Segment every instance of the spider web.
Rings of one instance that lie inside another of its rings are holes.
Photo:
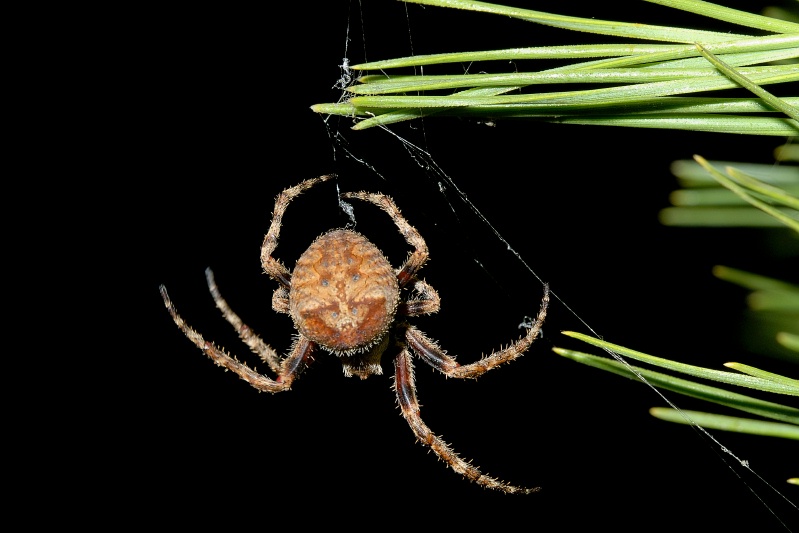
[[[423,117],[413,122],[421,139],[420,143],[412,141],[395,128],[381,127],[384,137],[399,146],[420,175],[435,185],[428,190],[437,190],[441,200],[456,220],[464,208],[471,213],[490,234],[526,272],[542,284],[546,281],[512,244],[458,185],[459,176],[453,177],[437,163],[436,158],[418,144],[427,145],[427,129]],[[776,509],[769,504],[761,490],[770,492],[796,511],[797,507],[778,489],[756,472],[748,462],[727,446],[717,437],[698,424],[670,398],[651,384],[618,353],[606,349],[609,356],[621,363],[657,396],[682,415],[707,446],[713,450],[714,454],[774,517],[785,528],[790,529]],[[346,132],[352,122],[326,117],[324,121],[330,138],[333,160],[337,162],[348,160],[362,167],[369,174],[383,182],[390,182],[389,172],[381,171],[379,164],[372,162],[373,156],[363,156],[352,145]],[[359,1],[353,10],[353,1],[349,2],[349,14],[345,31],[343,59],[340,65],[341,77],[332,85],[341,90],[354,83],[354,75],[350,68],[350,44],[352,40],[353,27],[356,20],[361,31],[359,37],[363,47],[362,52],[363,62],[367,60],[367,33],[363,7]],[[589,323],[591,319],[572,308],[558,293],[558,286],[552,288],[552,299],[556,301],[586,329],[594,336],[601,339],[602,335]],[[408,45],[413,55],[413,28],[407,7],[404,3]],[[484,265],[478,254],[472,253],[471,261],[489,277],[496,278],[491,267]],[[342,201],[341,206],[354,225],[356,219],[351,207]],[[741,468],[752,476],[749,480],[741,474]]]

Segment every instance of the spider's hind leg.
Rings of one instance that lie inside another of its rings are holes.
[[[427,261],[429,254],[426,242],[421,235],[402,215],[399,209],[391,198],[381,193],[371,193],[363,192],[348,192],[341,195],[347,198],[355,198],[370,202],[381,208],[392,218],[400,233],[405,239],[407,243],[415,248],[399,270],[397,275],[400,288],[404,286],[415,277],[417,273]]]
[[[261,250],[261,261],[264,271],[272,278],[279,282],[283,288],[288,289],[290,285],[291,274],[287,268],[278,260],[271,256],[277,246],[283,216],[287,207],[292,200],[303,192],[317,184],[335,177],[335,175],[324,175],[316,178],[308,179],[295,186],[283,190],[277,197],[274,207],[271,225],[264,238]]]

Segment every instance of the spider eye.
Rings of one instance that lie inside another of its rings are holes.
[[[321,282],[321,284],[323,287],[327,287],[329,284],[329,280],[325,279],[324,278]]]

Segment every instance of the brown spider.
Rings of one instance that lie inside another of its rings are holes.
[[[233,312],[219,292],[210,269],[206,270],[207,284],[216,304],[228,322],[236,328],[240,337],[277,375],[276,380],[258,373],[206,340],[179,316],[163,285],[160,289],[165,304],[176,324],[190,340],[219,365],[234,372],[258,390],[274,393],[287,390],[311,360],[312,353],[317,346],[339,357],[346,376],[358,375],[361,379],[382,374],[380,358],[392,341],[396,345],[394,387],[402,414],[419,441],[460,474],[482,486],[510,493],[530,493],[540,490],[513,486],[486,475],[459,456],[422,421],[416,396],[411,351],[422,360],[449,377],[475,378],[501,364],[521,356],[539,334],[549,302],[549,291],[546,285],[538,315],[524,336],[506,348],[490,354],[471,364],[461,365],[421,331],[406,322],[404,317],[435,313],[441,308],[438,293],[416,275],[428,258],[427,246],[420,234],[403,218],[394,202],[383,194],[360,192],[343,193],[344,197],[369,201],[386,211],[413,250],[399,270],[394,270],[381,251],[361,234],[348,229],[335,229],[319,236],[299,258],[293,272],[271,256],[277,245],[283,215],[289,203],[302,192],[334,176],[320,176],[284,190],[276,199],[271,225],[261,247],[261,260],[264,271],[280,285],[273,294],[272,305],[275,311],[290,315],[299,334],[289,354],[282,359]],[[410,298],[403,299],[400,292],[406,286],[415,292]]]

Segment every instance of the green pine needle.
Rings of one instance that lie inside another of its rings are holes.
[[[606,357],[600,357],[582,352],[556,347],[554,352],[569,359],[635,380],[645,379],[648,383],[657,388],[671,391],[767,418],[799,426],[799,409],[773,402],[766,401],[750,396],[707,385],[694,381],[673,376],[639,367],[626,365]]]
[[[675,423],[686,424],[695,424],[708,429],[715,429],[719,430],[799,440],[799,426],[789,424],[752,419],[707,413],[690,410],[677,410],[669,408],[650,408],[650,414],[659,419]]]
[[[799,396],[799,383],[794,380],[783,382],[747,375],[699,367],[653,356],[577,332],[564,331],[563,334],[624,357],[647,363],[652,365],[686,374],[691,376],[763,391],[794,396]]]
[[[453,116],[492,120],[511,118],[571,124],[668,129],[791,137],[799,135],[799,98],[794,96],[776,97],[762,86],[799,81],[799,24],[694,0],[651,0],[657,3],[772,34],[760,36],[574,17],[468,0],[406,0],[415,3],[512,17],[520,20],[576,31],[653,41],[658,44],[622,44],[564,45],[467,52],[449,52],[383,60],[353,65],[354,71],[380,71],[379,75],[363,75],[345,90],[351,96],[342,103],[311,106],[318,113],[351,117],[357,130],[430,116]],[[556,59],[573,60],[567,65],[535,71],[485,74],[437,75],[411,75],[391,70],[425,65],[468,64],[477,61]],[[697,93],[735,89],[745,87],[758,98],[696,97]],[[551,84],[601,84],[614,86],[553,92],[546,89]]]

